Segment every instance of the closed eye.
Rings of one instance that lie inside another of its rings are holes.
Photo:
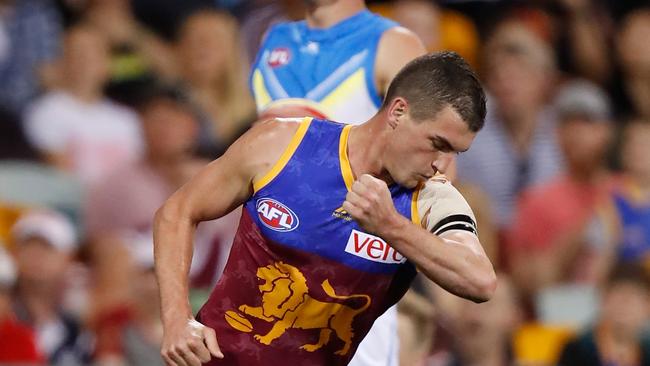
[[[464,149],[466,150],[461,150],[454,148],[448,140],[440,136],[436,136],[432,138],[431,137],[432,146],[434,150],[439,151],[445,153],[454,153],[457,155],[468,150]]]
[[[449,153],[454,152],[452,146],[445,140],[437,137],[432,139],[432,145],[435,150],[440,151],[444,153]]]

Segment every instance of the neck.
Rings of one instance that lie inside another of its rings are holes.
[[[20,301],[25,307],[31,319],[34,324],[42,324],[56,317],[57,311],[57,286],[29,284],[23,282],[18,284],[18,297]]]
[[[538,111],[534,109],[522,110],[518,113],[502,114],[501,116],[505,130],[511,138],[517,152],[521,155],[526,155],[531,142],[537,125]]]
[[[96,87],[79,83],[68,82],[63,85],[63,89],[67,92],[72,95],[77,99],[85,103],[90,104],[98,101],[102,99],[103,95],[101,88],[96,88]]]
[[[643,193],[647,196],[650,196],[650,176],[640,175],[636,175],[634,178],[635,183],[642,193]]]
[[[308,7],[306,17],[307,24],[311,28],[328,28],[345,19],[365,9],[365,5],[363,1],[353,0],[341,0],[325,5],[313,5]]]
[[[383,158],[383,149],[384,143],[387,139],[387,128],[389,128],[378,113],[369,121],[361,125],[353,127],[350,133],[348,141],[348,156],[355,179],[364,174],[369,174],[375,177],[383,180],[388,184],[394,183],[388,172],[384,169]]]
[[[589,167],[569,166],[569,172],[571,180],[580,184],[587,185],[594,185],[598,183],[605,177],[607,173],[606,169],[599,167],[595,169],[593,167]],[[594,164],[598,165],[598,163]]]
[[[601,326],[599,331],[601,339],[609,344],[615,345],[619,347],[635,347],[638,343],[638,334],[636,330],[626,329],[622,327],[617,327],[612,324],[605,324]]]
[[[482,347],[472,347],[471,352],[464,351],[461,356],[464,365],[475,366],[503,366],[508,364],[508,358],[502,344],[497,342],[493,344],[487,344]]]

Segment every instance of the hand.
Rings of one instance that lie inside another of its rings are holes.
[[[381,232],[399,222],[400,215],[395,209],[390,192],[385,182],[370,175],[364,173],[358,180],[353,183],[352,188],[348,193],[342,207],[347,212],[356,220],[363,229],[369,233],[381,236]]]
[[[203,363],[210,361],[211,355],[218,358],[224,357],[218,346],[215,331],[193,319],[191,319],[183,323],[173,325],[165,329],[161,352],[161,354],[166,364],[170,366],[199,366]]]

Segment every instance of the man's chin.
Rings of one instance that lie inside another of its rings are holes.
[[[396,183],[405,188],[409,189],[413,189],[415,188],[421,183],[420,180],[413,178],[406,180],[399,182],[401,181],[396,182]]]

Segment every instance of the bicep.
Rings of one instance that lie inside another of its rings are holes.
[[[215,219],[225,215],[244,202],[250,194],[251,188],[250,180],[242,169],[233,163],[231,155],[226,154],[220,158],[210,163],[174,194],[170,200],[177,202],[185,213],[195,222]]]
[[[223,156],[209,164],[173,195],[170,199],[183,213],[183,217],[188,217],[194,222],[211,220],[225,215],[246,201],[253,193],[253,184],[255,180],[267,173],[279,158],[297,130],[298,123],[269,121],[257,124],[233,144]]]
[[[461,230],[453,230],[444,233],[438,236],[446,243],[463,246],[470,250],[476,255],[486,257],[488,257],[478,238],[475,234],[469,231]]]

